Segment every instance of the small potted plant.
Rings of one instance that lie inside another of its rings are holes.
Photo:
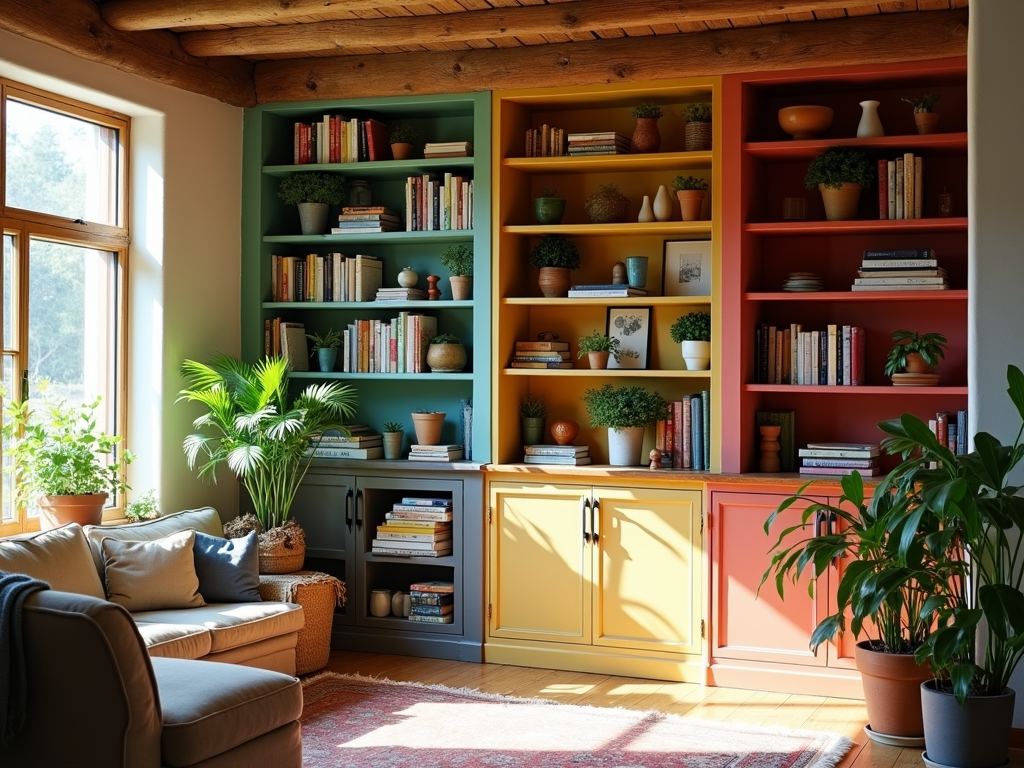
[[[296,172],[282,179],[279,186],[278,196],[286,203],[296,205],[299,211],[301,231],[304,235],[324,234],[327,230],[328,206],[340,204],[344,198],[346,183],[344,177],[328,173],[318,172]]]
[[[711,316],[709,312],[693,312],[677,318],[670,328],[670,334],[673,341],[681,344],[681,353],[684,359],[687,370],[706,370],[710,369],[711,345]]]
[[[413,411],[412,416],[417,445],[438,445],[441,439],[441,435],[446,413],[433,411]]]
[[[874,166],[865,153],[852,147],[838,146],[829,148],[812,160],[805,175],[805,184],[808,189],[817,189],[821,192],[827,221],[845,221],[855,219],[862,188],[870,187],[874,183],[875,175]]]
[[[9,400],[4,410],[3,435],[10,442],[4,453],[12,460],[3,468],[12,474],[17,505],[36,502],[40,509],[40,529],[47,530],[73,522],[83,525],[99,525],[108,496],[129,490],[124,477],[125,468],[134,460],[134,455],[120,446],[121,437],[107,434],[98,428],[96,411],[101,401],[100,397],[89,403],[73,404],[65,400],[43,399]]]
[[[432,372],[439,373],[454,373],[461,372],[467,363],[467,353],[458,336],[448,333],[435,335],[430,341],[426,357],[426,361]]]
[[[520,411],[523,445],[530,445],[542,444],[544,439],[547,408],[545,401],[540,397],[527,393],[520,402]]]
[[[155,489],[149,489],[147,492],[137,499],[126,504],[125,511],[125,516],[129,521],[136,522],[154,519],[160,516],[158,505],[155,495]]]
[[[440,264],[449,270],[453,300],[466,300],[470,298],[473,270],[473,252],[470,247],[462,243],[449,245],[440,256]]]
[[[312,342],[311,355],[316,354],[321,372],[330,372],[334,370],[339,348],[342,342],[342,338],[339,332],[330,327],[324,334],[315,333],[307,334],[307,338]]]
[[[686,105],[681,111],[681,115],[685,123],[685,151],[707,151],[712,149],[712,104],[705,102],[699,102]]]
[[[941,98],[941,94],[930,93],[914,97],[903,97],[902,101],[912,105],[916,125],[919,134],[923,135],[933,133],[939,119],[939,114],[932,111],[934,105]]]
[[[540,269],[539,286],[544,297],[566,297],[571,283],[569,272],[580,267],[580,253],[572,241],[561,235],[550,234],[543,236],[531,252],[529,257],[530,265]]]
[[[578,338],[578,358],[588,355],[588,361],[591,369],[603,369],[607,368],[609,357],[614,357],[617,363],[620,358],[620,344],[619,339],[607,336],[595,329],[591,334]]]
[[[392,154],[395,160],[404,160],[411,159],[415,151],[414,143],[418,140],[419,136],[418,132],[412,124],[406,123],[398,123],[390,127],[389,140],[391,146]]]
[[[938,333],[929,333],[919,334],[915,332],[901,329],[893,332],[892,337],[895,343],[889,351],[886,359],[885,374],[891,377],[894,383],[913,383],[918,386],[925,386],[937,384],[939,376],[934,371],[940,360],[944,358],[944,347],[947,343],[946,337]]]
[[[544,187],[534,201],[534,213],[537,222],[541,224],[560,224],[565,210],[566,200],[557,196],[557,189],[549,187]]]
[[[664,114],[661,109],[656,103],[642,103],[633,108],[632,116],[638,121],[631,139],[631,153],[647,153],[656,152],[660,149],[661,138],[657,123],[658,119]]]
[[[388,460],[396,460],[401,458],[402,454],[402,444],[404,436],[404,427],[402,422],[394,421],[386,421],[383,426],[382,431],[384,454],[384,458]]]
[[[682,221],[695,221],[701,219],[703,205],[708,188],[707,180],[691,176],[676,176],[673,181],[673,187],[680,204]]]
[[[645,429],[665,417],[666,403],[660,393],[648,390],[640,386],[629,386],[615,387],[608,382],[599,389],[587,389],[583,397],[592,427],[608,427],[609,464],[617,466],[634,466],[643,463],[640,458]]]

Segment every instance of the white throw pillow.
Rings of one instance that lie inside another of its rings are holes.
[[[131,612],[198,607],[206,604],[199,590],[199,584],[195,569],[193,551],[195,532],[188,529],[163,538],[149,541],[127,541],[105,538],[101,542],[103,554],[107,599],[123,606]]]

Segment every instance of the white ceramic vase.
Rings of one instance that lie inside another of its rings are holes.
[[[704,341],[683,340],[681,343],[681,350],[686,366],[686,370],[708,370],[710,366],[711,346],[710,342]]]
[[[859,103],[862,108],[862,114],[856,133],[857,138],[872,138],[884,136],[884,131],[878,113],[878,107],[880,102],[876,100],[866,100]]]
[[[655,216],[652,209],[649,195],[644,195],[642,204],[637,221],[640,222],[650,222],[655,221]]]
[[[660,185],[653,204],[653,212],[654,216],[657,221],[671,221],[673,213],[674,202],[665,185]]]

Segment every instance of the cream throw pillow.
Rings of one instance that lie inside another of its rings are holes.
[[[199,584],[195,569],[193,551],[195,532],[188,529],[160,539],[148,541],[127,541],[105,538],[101,542],[103,555],[107,597],[111,601],[121,605],[131,612],[198,607],[206,604],[199,590]]]

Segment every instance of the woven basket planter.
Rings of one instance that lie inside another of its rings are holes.
[[[687,122],[685,125],[685,151],[707,151],[712,149],[712,124],[708,122]]]

